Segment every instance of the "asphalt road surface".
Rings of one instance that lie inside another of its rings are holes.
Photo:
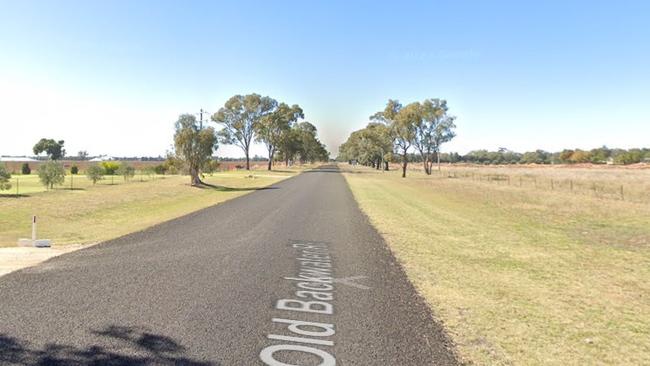
[[[57,257],[42,264],[0,277],[0,364],[6,364],[215,365],[456,365],[449,341],[379,235],[359,209],[343,177],[334,166],[325,166],[225,203],[93,247]]]

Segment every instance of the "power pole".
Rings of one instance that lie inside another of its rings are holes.
[[[202,131],[203,127],[203,114],[208,114],[209,112],[201,108],[200,111],[199,116],[200,128]]]

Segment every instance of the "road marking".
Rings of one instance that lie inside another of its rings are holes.
[[[295,298],[278,299],[274,308],[279,311],[317,314],[321,316],[330,316],[334,314],[334,306],[331,302],[334,298],[334,282],[360,288],[366,287],[351,281],[365,276],[350,277],[342,279],[334,279],[333,274],[332,263],[327,244],[310,242],[293,242],[292,247],[301,251],[296,259],[300,265],[298,275],[283,278],[288,281],[295,282],[296,287]],[[329,339],[323,339],[335,335],[335,324],[280,318],[273,318],[272,323],[288,324],[287,329],[292,335],[268,334],[267,338],[271,340],[292,343],[273,344],[262,349],[259,355],[261,361],[268,365],[275,366],[300,366],[279,361],[276,357],[276,353],[301,355],[310,355],[320,358],[321,362],[318,366],[336,366],[336,359],[329,351],[314,347],[294,344],[294,343],[320,346],[333,347],[335,343]]]
[[[371,288],[370,287],[363,285],[355,283],[353,281],[358,279],[362,279],[369,278],[366,276],[352,276],[350,277],[349,277],[334,279],[333,280],[334,283],[338,283],[364,290],[368,290]]]

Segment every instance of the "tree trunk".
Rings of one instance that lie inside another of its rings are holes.
[[[190,171],[189,171],[191,178],[191,185],[194,186],[199,186],[203,184],[199,176],[199,172],[198,169],[194,168],[190,168]]]
[[[405,152],[403,156],[403,163],[402,170],[403,170],[402,174],[402,178],[405,178],[406,176],[406,172],[408,161],[407,153]]]
[[[436,152],[437,160],[437,164],[439,172],[441,170],[440,157],[440,153],[438,152]]]
[[[384,163],[384,169],[385,171],[389,171],[389,163],[390,162],[386,161]]]
[[[247,150],[245,155],[246,161],[246,170],[249,170],[250,172],[250,162],[249,153]]]
[[[268,166],[268,170],[270,171],[272,170],[272,166],[274,155],[274,150],[273,146],[271,146],[267,149],[268,151],[268,155],[269,159]]]

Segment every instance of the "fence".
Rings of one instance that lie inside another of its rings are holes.
[[[464,179],[491,184],[526,188],[538,190],[557,191],[561,191],[569,193],[589,195],[601,199],[609,199],[642,203],[650,203],[650,180],[643,184],[627,184],[608,181],[604,181],[588,180],[575,178],[557,178],[526,174],[517,174],[489,173],[474,171],[467,171],[456,169],[444,169],[437,173],[444,177],[451,178]]]

